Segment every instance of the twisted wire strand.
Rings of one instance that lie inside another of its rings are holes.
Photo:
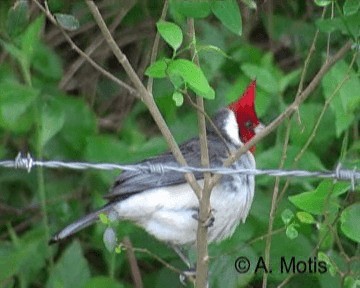
[[[352,190],[355,190],[356,183],[360,178],[360,171],[355,168],[351,170],[343,168],[339,163],[334,171],[317,171],[295,170],[269,169],[236,169],[224,167],[207,168],[184,166],[175,166],[169,165],[144,163],[140,164],[126,165],[107,163],[70,162],[56,161],[44,161],[34,160],[29,153],[25,156],[19,153],[15,159],[16,160],[10,160],[0,161],[0,167],[26,169],[29,173],[33,167],[39,166],[49,168],[61,168],[81,170],[91,169],[106,170],[112,170],[141,171],[145,173],[163,174],[166,171],[171,171],[184,173],[191,172],[199,172],[203,173],[208,172],[215,174],[227,175],[236,174],[242,174],[258,176],[259,175],[266,175],[276,177],[308,177],[327,178],[345,181],[350,181]]]

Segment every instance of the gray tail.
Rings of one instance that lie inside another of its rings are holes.
[[[93,224],[99,219],[99,215],[102,213],[107,214],[112,210],[113,205],[109,204],[111,205],[107,205],[100,209],[91,213],[76,221],[70,224],[54,235],[49,241],[50,245],[58,242],[68,237],[89,226]]]

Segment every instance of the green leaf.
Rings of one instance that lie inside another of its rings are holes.
[[[48,141],[61,130],[64,124],[65,120],[64,114],[60,106],[57,101],[49,101],[42,106],[41,117],[41,125],[39,139],[40,137],[40,144],[42,147],[45,146]]]
[[[108,225],[110,223],[109,219],[107,215],[103,213],[100,213],[99,216],[99,218],[101,222],[102,223],[106,225]]]
[[[63,128],[60,133],[61,139],[61,144],[66,147],[72,151],[74,151],[71,157],[78,159],[84,152],[85,147],[87,143],[87,138],[95,134],[96,128],[96,121],[94,113],[90,109],[83,100],[68,96],[60,96],[60,95],[55,98],[61,106],[61,110],[63,111],[65,119],[64,123]]]
[[[184,98],[183,100],[183,95],[179,92],[175,91],[172,96],[172,98],[174,101],[176,106],[182,106],[183,102]]]
[[[103,241],[105,246],[108,251],[112,253],[115,250],[117,242],[117,238],[114,229],[111,227],[107,227],[105,231],[104,232],[103,237]]]
[[[168,67],[168,72],[169,74],[181,76],[189,87],[198,95],[208,99],[215,99],[215,93],[209,84],[201,69],[191,61],[183,59],[178,59],[171,62]]]
[[[21,63],[24,61],[25,61],[26,57],[25,53],[20,49],[11,43],[6,42],[1,39],[0,38],[0,43],[9,54],[17,60],[17,61]]]
[[[174,50],[175,51],[181,46],[183,39],[183,35],[180,27],[177,25],[171,22],[163,21],[162,20],[156,23],[158,31],[161,36]]]
[[[145,74],[146,75],[153,78],[165,78],[167,75],[166,76],[167,64],[172,60],[168,58],[164,58],[159,60],[158,60],[151,65],[146,69]]]
[[[37,98],[40,92],[39,90],[26,86],[15,83],[9,83],[5,82],[0,84],[0,126],[7,129],[15,131],[22,131],[30,126],[32,121],[25,123],[22,122],[23,118],[22,118],[27,111],[31,105]],[[31,119],[25,118],[29,120]]]
[[[288,225],[294,217],[294,213],[289,209],[285,209],[281,214],[281,216],[282,220],[285,225]]]
[[[35,52],[36,54],[38,43],[39,45],[40,40],[39,35],[42,28],[44,24],[44,18],[45,17],[41,16],[34,21],[30,24],[26,30],[21,36],[21,49],[25,56],[28,62],[31,63],[31,61]]]
[[[61,79],[63,73],[61,60],[57,54],[48,47],[41,43],[38,44],[37,50],[33,57],[33,67],[35,71],[39,72],[44,78],[40,78],[48,83],[49,79],[57,80]]]
[[[359,243],[360,243],[360,225],[359,221],[360,209],[360,203],[358,202],[346,208],[341,214],[340,220],[341,224],[341,229],[344,234],[350,239]]]
[[[329,270],[330,275],[334,277],[336,274],[336,268],[331,260],[328,255],[323,252],[318,252],[318,254],[317,256],[319,261],[323,261],[326,262],[327,266],[327,267]]]
[[[294,223],[290,224],[286,229],[286,236],[290,239],[292,240],[298,237],[298,232]]]
[[[344,15],[351,15],[357,13],[360,8],[360,1],[358,0],[346,0],[344,4],[343,9]]]
[[[64,252],[61,257],[57,262],[51,272],[50,276],[46,285],[47,288],[55,288],[59,287],[66,288],[78,287],[83,288],[90,278],[90,271],[86,260],[82,253],[82,249],[78,241],[74,241]]]
[[[257,81],[257,85],[261,88],[267,92],[271,94],[278,94],[280,91],[279,83],[278,81],[274,76],[272,72],[268,70],[263,67],[252,64],[242,64],[241,69],[245,75],[246,75],[251,79],[256,79]]]
[[[349,73],[349,78],[341,87],[334,96],[330,104],[331,109],[335,114],[336,119],[335,123],[336,127],[336,135],[339,137],[343,132],[349,128],[355,119],[355,114],[354,112],[360,104],[360,94],[354,91],[360,91],[360,83],[358,79],[358,75],[351,69]],[[344,61],[338,61],[324,77],[322,82],[325,98],[329,98],[332,97],[338,86],[344,79],[348,73],[348,64]]]
[[[80,26],[79,22],[75,16],[69,14],[55,13],[54,15],[59,25],[66,30],[72,31],[77,30]]]
[[[323,7],[327,6],[333,2],[333,0],[316,0],[314,1],[317,6]]]
[[[306,212],[301,211],[296,213],[297,218],[301,221],[300,222],[307,224],[311,224],[316,223],[316,222],[314,218],[311,214]]]
[[[0,281],[3,283],[7,279],[15,275],[20,272],[20,270],[24,264],[28,262],[29,255],[35,255],[39,246],[37,241],[33,242],[30,242],[25,245],[18,247],[20,248],[15,248],[14,246],[4,242],[0,245]]]
[[[207,17],[210,13],[211,12],[210,5],[209,1],[185,1],[173,0],[169,3],[171,3],[171,8],[176,10],[176,12],[177,12],[184,16],[194,18],[203,18]]]
[[[222,23],[227,28],[234,33],[240,36],[242,33],[242,21],[239,7],[236,1],[234,0],[225,0],[223,1],[212,1],[211,4],[211,9],[212,11],[215,15]]]
[[[319,185],[314,191],[304,192],[300,194],[288,197],[290,201],[296,206],[301,209],[307,212],[312,214],[319,215],[323,214],[327,209],[331,211],[336,211],[338,206],[337,202],[335,197],[332,197],[333,189],[335,184],[330,180],[323,180]]]
[[[26,27],[28,23],[28,2],[26,1],[16,1],[12,8],[9,10],[6,25],[8,34],[12,37],[19,35]]]
[[[86,283],[85,288],[109,288],[125,288],[125,286],[124,285],[119,283],[118,280],[116,280],[112,278],[104,276],[97,276],[92,278]]]
[[[301,70],[302,69],[298,69],[291,71],[292,72],[286,74],[280,79],[279,86],[280,91],[283,92],[290,86],[295,85],[297,84],[300,78]]]

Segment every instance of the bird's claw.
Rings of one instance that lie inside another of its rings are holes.
[[[181,283],[183,286],[187,286],[187,282],[195,283],[196,271],[196,269],[194,268],[190,268],[190,269],[182,271],[182,272],[179,277],[179,279]]]
[[[207,219],[203,220],[199,219],[199,215],[200,214],[196,213],[191,216],[196,220],[201,222],[204,227],[209,228],[213,226],[215,219],[215,218],[212,213],[212,211],[211,209],[209,217]]]

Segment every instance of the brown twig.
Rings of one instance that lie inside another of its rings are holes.
[[[150,61],[150,64],[154,63],[156,59],[158,51],[160,36],[158,32],[157,32],[155,36],[155,37],[152,49]],[[168,0],[164,0],[164,4],[160,18],[160,20],[164,20],[166,17],[166,16],[168,9]],[[152,93],[153,85],[153,78],[151,77],[149,77],[147,85],[147,90],[151,93]]]
[[[134,282],[134,287],[138,288],[142,288],[143,286],[142,278],[141,275],[140,270],[138,265],[137,260],[134,253],[134,249],[130,240],[129,237],[125,236],[123,240],[123,244],[127,247],[126,252],[130,267],[132,278]]]
[[[269,268],[270,258],[270,253],[272,237],[271,238],[271,233],[273,229],[273,225],[274,223],[277,206],[277,199],[279,194],[280,178],[281,177],[276,177],[275,181],[274,190],[272,198],[270,213],[269,217],[268,234],[269,236],[266,237],[266,241],[264,254],[265,260],[265,266]],[[288,120],[287,125],[282,154],[279,166],[279,169],[282,169],[284,165],[287,155],[287,150],[290,136],[291,126],[291,122],[289,121]],[[262,287],[264,288],[268,285],[267,284],[268,273],[264,273],[263,278]]]
[[[197,232],[197,257],[196,276],[195,287],[207,287],[208,277],[208,267],[209,261],[207,239],[207,234],[208,228],[204,224],[211,215],[210,198],[211,192],[210,183],[211,173],[204,173],[204,186],[199,199],[199,217]],[[207,168],[209,167],[209,159],[205,117],[200,111],[204,111],[204,102],[202,97],[196,96],[197,107],[199,107],[197,113],[199,132],[199,137],[201,157],[201,163],[202,167]],[[191,55],[196,65],[200,66],[198,55],[196,51],[195,34],[194,20],[191,17],[188,21],[189,36],[191,45],[190,48]]]

